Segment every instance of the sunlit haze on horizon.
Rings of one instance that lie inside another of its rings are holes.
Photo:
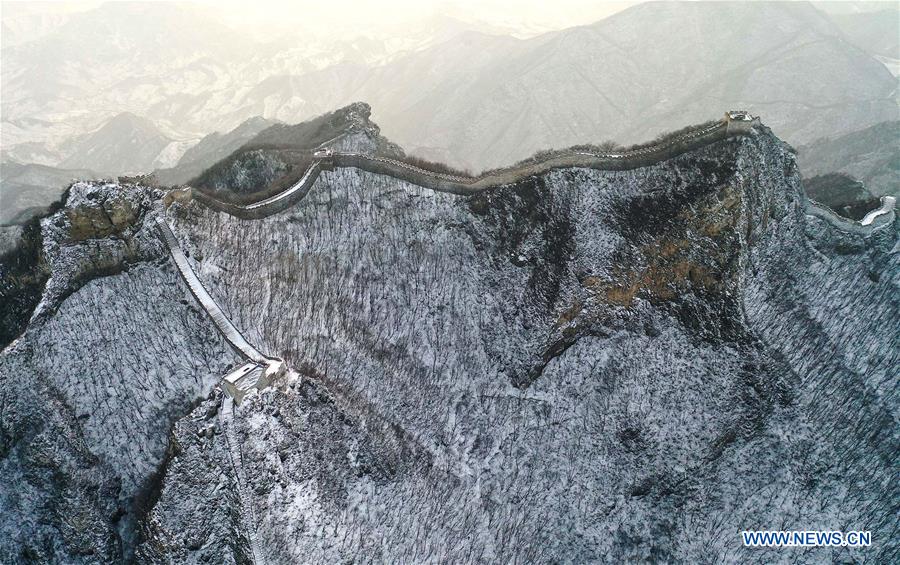
[[[465,22],[482,24],[488,32],[493,28],[497,32],[525,38],[548,31],[596,22],[640,2],[630,1],[601,2],[594,0],[560,0],[552,3],[540,0],[449,0],[439,1],[389,0],[378,2],[362,2],[351,0],[283,2],[276,1],[247,2],[204,0],[184,2],[162,0],[168,3],[201,10],[233,28],[248,33],[256,39],[278,38],[293,31],[323,36],[339,35],[346,40],[356,36],[377,37],[402,37],[412,23],[439,17],[455,18]],[[77,13],[94,9],[105,3],[93,1],[51,2],[12,0],[3,0],[2,5],[3,19]],[[136,5],[140,2],[122,2]]]

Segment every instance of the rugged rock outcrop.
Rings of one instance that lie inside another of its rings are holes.
[[[84,562],[132,555],[138,562],[531,562],[564,561],[773,562],[784,553],[741,548],[739,532],[745,529],[871,529],[873,548],[791,552],[795,561],[850,560],[890,561],[899,549],[892,535],[900,499],[895,474],[897,391],[891,370],[898,365],[897,220],[861,236],[807,215],[793,152],[763,127],[751,136],[723,140],[654,165],[626,171],[562,168],[471,196],[451,195],[348,167],[323,172],[306,197],[286,212],[247,222],[193,203],[172,203],[167,216],[210,293],[250,341],[288,361],[300,374],[232,409],[211,386],[234,358],[187,294],[149,227],[159,211],[148,188],[95,185],[73,195],[64,211],[42,223],[51,275],[37,314],[24,335],[0,356],[4,417],[3,468],[23,470],[30,496],[4,485],[0,495],[16,502],[0,524],[7,555]],[[46,447],[46,467],[60,480],[32,477],[28,419],[44,413],[74,440]],[[60,510],[39,498],[72,491],[87,500],[79,528],[57,525]],[[86,239],[72,238],[70,213],[89,202],[95,206],[78,223]],[[355,131],[340,141],[349,147],[372,145],[371,132]],[[84,267],[92,257],[114,258],[119,271]],[[106,224],[95,207],[121,202]],[[77,286],[74,271],[106,275]],[[79,484],[71,466],[96,469]],[[11,535],[17,523],[26,523],[34,537]]]
[[[38,220],[34,219],[21,226],[10,226],[0,227],[0,301],[3,305],[0,309],[0,347],[4,347],[23,332],[34,309],[39,301],[48,276],[48,267],[41,252],[42,248],[41,230]]]

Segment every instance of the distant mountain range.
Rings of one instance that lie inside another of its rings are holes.
[[[160,152],[177,144],[160,132],[148,120],[129,114],[123,114],[115,117],[97,131],[79,139],[74,144],[74,152],[58,167],[39,164],[23,164],[6,156],[0,166],[0,191],[3,205],[0,214],[0,224],[21,223],[44,212],[50,204],[56,201],[73,180],[87,179],[135,172],[152,171],[159,161]],[[185,183],[235,151],[262,131],[278,122],[257,117],[248,120],[230,132],[210,134],[188,149],[173,167],[156,169],[155,176],[161,184],[176,185]],[[70,163],[88,163],[91,168],[64,168]]]
[[[900,50],[900,30],[898,30],[898,18],[900,18],[900,5],[894,2],[878,2],[883,8],[876,11],[842,14],[835,14],[830,17],[851,42],[871,54],[896,59]]]
[[[608,139],[626,143],[647,139],[661,132],[708,119],[735,107],[758,113],[777,134],[793,143],[806,143],[822,137],[838,135],[897,117],[897,81],[882,64],[851,43],[828,17],[807,3],[651,3],[638,5],[591,26],[578,27],[515,43],[470,34],[464,47],[451,42],[411,55],[380,70],[370,100],[386,135],[408,148],[417,148],[455,164],[478,169],[515,161],[540,149]],[[425,91],[403,92],[403,68],[458,69],[451,77]],[[460,68],[455,53],[463,60],[475,59]]]
[[[640,141],[669,129],[712,118],[730,108],[745,108],[762,115],[780,136],[796,144],[845,133],[897,118],[897,81],[875,56],[896,51],[897,11],[829,16],[808,3],[703,3],[643,3],[594,24],[545,34],[526,40],[484,33],[485,28],[444,17],[424,25],[416,40],[394,48],[388,42],[365,38],[327,43],[284,39],[265,44],[255,43],[196,11],[175,4],[107,5],[78,15],[34,41],[3,49],[3,119],[17,125],[4,133],[3,148],[72,136],[72,128],[93,132],[111,118],[110,107],[147,117],[170,139],[195,140],[212,131],[229,131],[254,116],[294,123],[362,99],[370,102],[386,135],[419,154],[474,169],[500,165],[545,148],[611,139],[624,143]],[[62,157],[67,166],[94,166],[76,159],[91,149],[80,146],[81,154]],[[88,42],[79,30],[95,30]],[[25,120],[42,120],[41,127],[29,126]]]
[[[152,170],[161,154],[173,141],[165,135],[148,119],[126,112],[114,117],[97,130],[79,139],[74,142],[67,158],[60,163],[62,168],[85,167],[101,173],[110,175],[148,171]]]
[[[255,117],[247,120],[231,131],[223,134],[216,132],[206,136],[199,142],[187,150],[178,162],[176,166],[157,170],[155,174],[160,183],[168,185],[175,185],[182,184],[197,176],[217,162],[234,152],[262,131],[279,122],[259,117]]]
[[[4,41],[2,77],[2,147],[5,158],[66,169],[88,169],[104,175],[158,171],[159,181],[177,185],[193,178],[276,121],[297,123],[361,99],[370,103],[386,137],[407,148],[411,154],[474,171],[515,162],[539,150],[607,140],[625,144],[650,139],[659,133],[717,117],[730,108],[749,109],[790,143],[806,146],[899,119],[897,80],[886,67],[897,60],[899,13],[893,5],[877,11],[825,13],[809,3],[697,3],[643,3],[596,23],[523,39],[491,33],[493,29],[441,16],[422,23],[402,44],[372,37],[337,40],[292,36],[263,44],[242,36],[203,12],[180,4],[105,4],[93,10],[33,24],[36,39],[27,42],[24,24],[4,25],[12,39]]]
[[[4,159],[0,165],[0,191],[2,203],[0,207],[0,226],[9,224],[22,223],[35,216],[43,214],[52,203],[58,200],[64,189],[75,180],[96,178],[97,174],[91,170],[77,169],[68,170],[37,164],[23,164]]]
[[[846,174],[862,182],[871,193],[877,196],[886,195],[900,195],[900,121],[892,121],[874,125],[863,130],[832,138],[821,139],[811,144],[798,147],[798,161],[801,170],[806,178],[837,172]]]

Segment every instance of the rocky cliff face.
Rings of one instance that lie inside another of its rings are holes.
[[[900,497],[895,479],[897,388],[890,378],[898,360],[896,221],[867,236],[848,234],[802,212],[802,193],[792,151],[763,128],[751,137],[726,140],[657,165],[620,173],[568,168],[466,198],[351,169],[326,172],[298,206],[264,220],[242,221],[192,203],[172,205],[167,215],[208,289],[248,339],[268,353],[283,356],[299,374],[232,410],[212,384],[235,359],[182,286],[151,229],[155,194],[139,187],[87,185],[42,226],[52,275],[30,327],[0,358],[4,415],[2,467],[17,480],[0,487],[4,552],[15,560],[104,561],[132,555],[140,562],[340,562],[360,559],[393,562],[681,561],[772,562],[783,558],[783,552],[742,549],[738,532],[745,529],[860,529],[874,532],[869,550],[808,550],[791,558],[810,563],[827,559],[888,561],[899,549],[891,536]],[[70,519],[72,500],[82,512]]]

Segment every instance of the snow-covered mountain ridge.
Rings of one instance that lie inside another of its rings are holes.
[[[192,202],[171,204],[165,214],[208,290],[250,341],[283,358],[304,377],[250,398],[232,415],[223,412],[215,382],[236,359],[181,283],[155,230],[164,192],[135,185],[77,183],[63,208],[41,222],[43,253],[50,272],[35,318],[0,358],[3,410],[0,461],[8,480],[0,489],[3,553],[18,561],[103,562],[133,555],[138,562],[246,562],[261,554],[267,562],[334,562],[365,558],[390,562],[629,561],[772,561],[777,553],[739,549],[738,531],[751,527],[890,530],[898,508],[891,456],[899,447],[891,423],[898,399],[890,370],[897,365],[897,222],[894,216],[866,234],[850,233],[808,214],[792,150],[762,125],[750,135],[720,140],[657,163],[625,171],[562,167],[472,195],[453,195],[351,167],[325,171],[296,206],[260,220],[241,220]],[[898,550],[888,537],[867,555],[879,562]],[[355,150],[373,141],[361,132],[341,142]],[[815,550],[797,557],[815,563],[825,555]],[[225,436],[236,439],[240,470]],[[859,557],[846,548],[837,557]]]

